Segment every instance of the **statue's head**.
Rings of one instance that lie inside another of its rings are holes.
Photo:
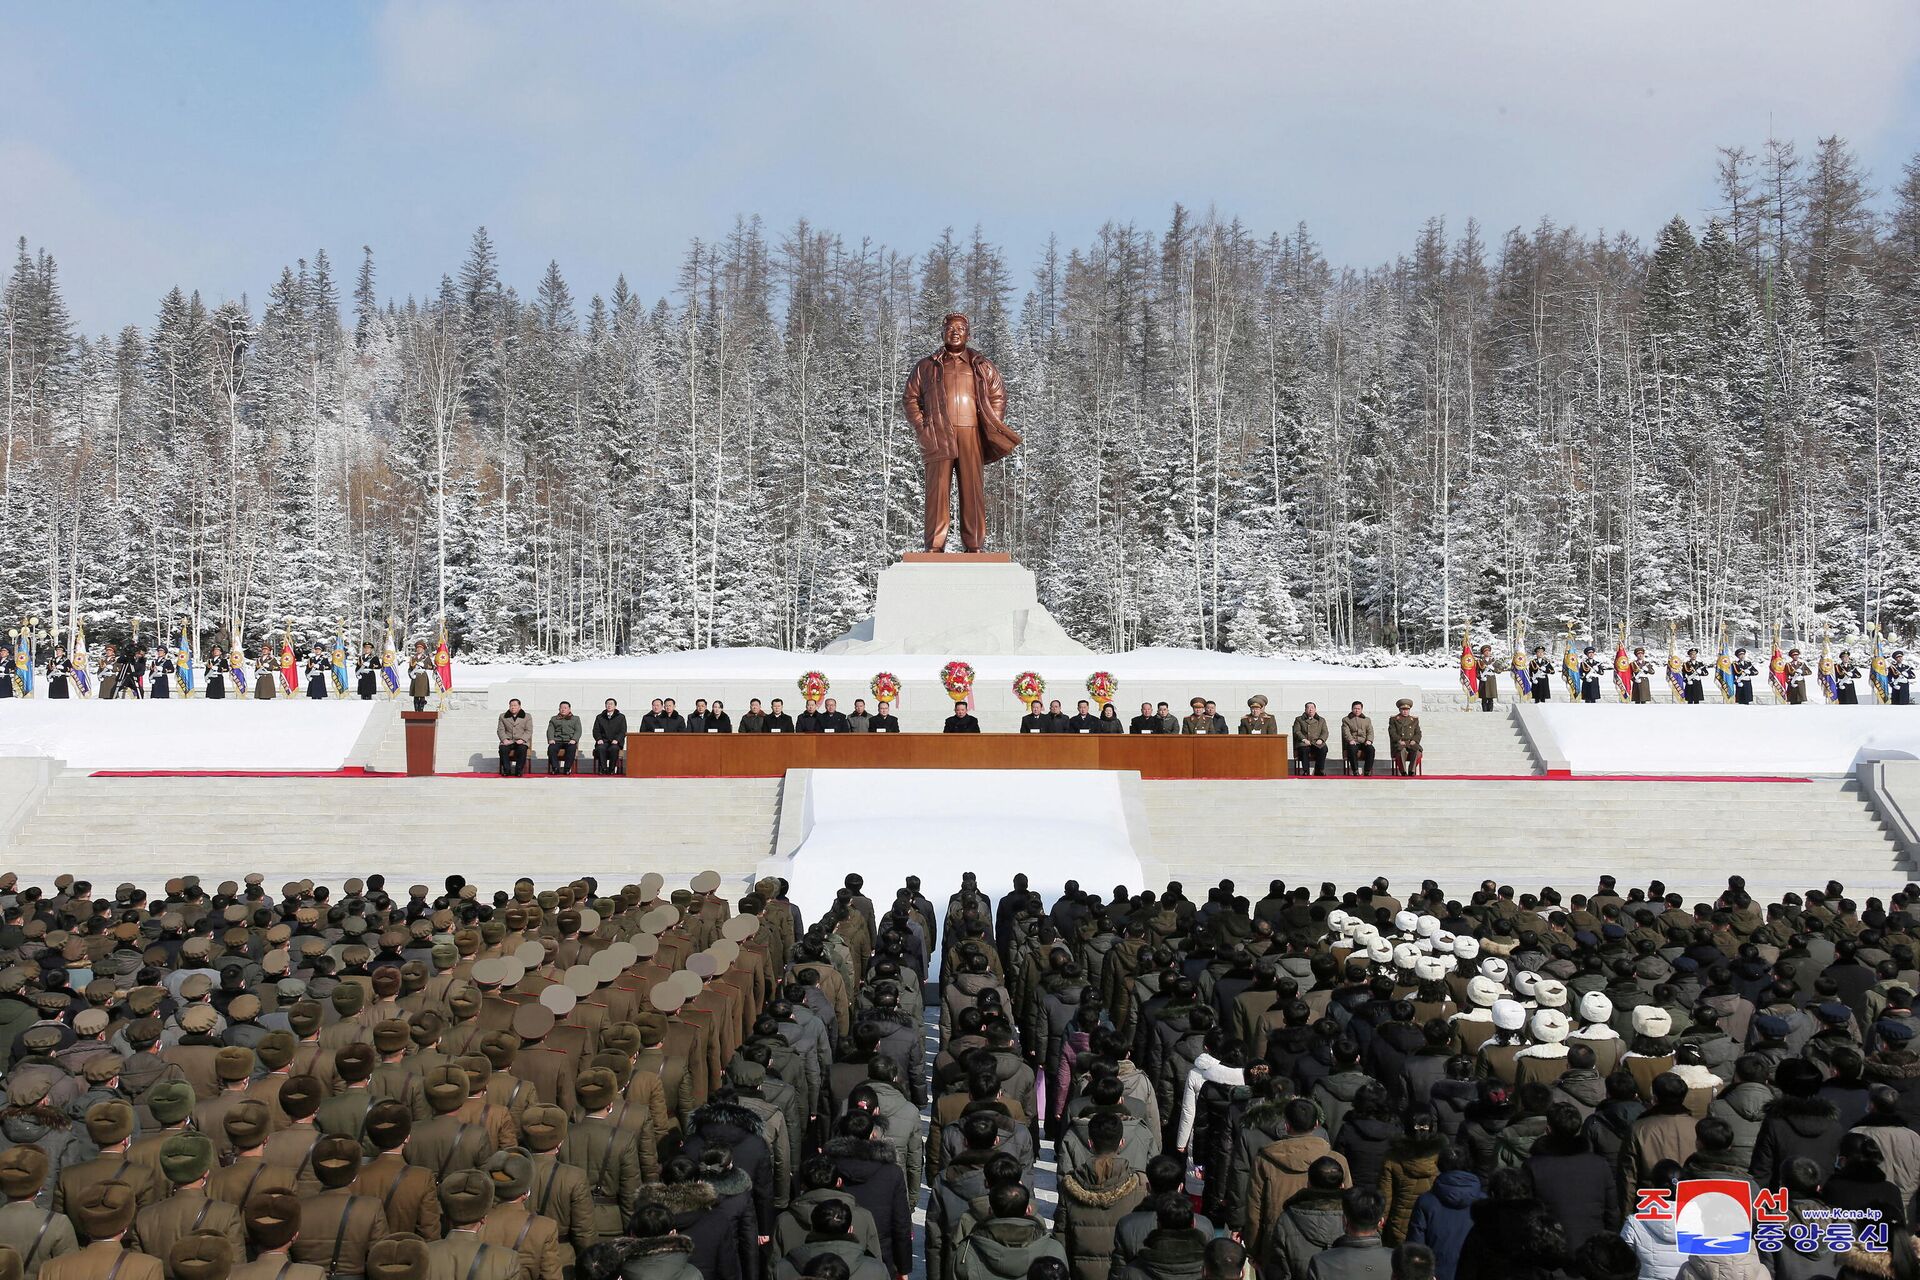
[[[966,316],[959,313],[948,313],[943,320],[943,340],[947,349],[957,351],[966,347],[970,334],[970,325]]]

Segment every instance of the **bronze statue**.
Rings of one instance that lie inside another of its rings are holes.
[[[961,540],[966,553],[984,549],[986,531],[983,466],[1008,456],[1022,441],[1005,423],[1006,394],[1002,379],[992,362],[967,346],[969,324],[966,316],[954,312],[943,318],[943,349],[920,360],[907,381],[903,408],[922,446],[926,486],[925,549],[944,552],[950,526],[950,491],[957,478]]]

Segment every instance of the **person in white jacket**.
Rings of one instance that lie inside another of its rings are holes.
[[[1671,1216],[1664,1219],[1644,1219],[1628,1215],[1619,1234],[1634,1250],[1640,1261],[1639,1280],[1674,1280],[1686,1259],[1678,1251],[1677,1224]],[[1683,1170],[1678,1162],[1669,1159],[1660,1161],[1650,1172],[1648,1184],[1653,1187],[1675,1188]]]
[[[1225,1047],[1217,1034],[1224,1029],[1217,1028],[1209,1034],[1207,1047],[1197,1056],[1185,1079],[1177,1125],[1176,1148],[1183,1155],[1189,1147],[1195,1120],[1198,1092],[1204,1083],[1210,1082],[1241,1086],[1245,1085],[1245,1072],[1239,1061],[1239,1049]]]

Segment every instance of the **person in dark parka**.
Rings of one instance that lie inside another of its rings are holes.
[[[892,1275],[907,1275],[912,1269],[913,1251],[911,1207],[903,1175],[888,1141],[874,1139],[874,1120],[869,1113],[854,1113],[842,1118],[836,1135],[825,1144],[824,1153],[833,1163],[845,1191],[871,1213],[880,1236],[884,1262]]]
[[[1569,1242],[1583,1241],[1596,1233],[1617,1231],[1622,1217],[1619,1184],[1608,1161],[1592,1150],[1579,1109],[1571,1103],[1556,1103],[1546,1113],[1548,1132],[1534,1143],[1524,1164],[1533,1179],[1535,1194],[1559,1223]]]
[[[745,1259],[756,1257],[757,1251],[750,1204],[745,1196],[728,1197],[733,1202],[724,1206],[717,1186],[701,1179],[699,1166],[689,1157],[676,1156],[663,1163],[661,1182],[641,1186],[640,1205],[628,1233],[639,1236],[645,1225],[644,1215],[648,1206],[657,1205],[669,1215],[671,1229],[692,1242],[691,1262],[705,1280],[753,1280],[758,1272],[745,1269]]]
[[[1781,1186],[1786,1166],[1797,1157],[1811,1159],[1824,1177],[1833,1170],[1843,1132],[1834,1103],[1818,1096],[1823,1081],[1820,1069],[1807,1060],[1794,1058],[1779,1063],[1774,1082],[1783,1095],[1774,1102],[1756,1140],[1749,1175],[1768,1188]]]

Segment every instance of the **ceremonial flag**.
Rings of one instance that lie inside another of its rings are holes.
[[[1716,669],[1720,688],[1724,698],[1731,702],[1737,695],[1736,682],[1733,671],[1733,658],[1723,625],[1721,632],[1720,644],[1716,662]]]
[[[1459,677],[1463,689],[1470,699],[1478,699],[1478,666],[1470,643],[1470,628],[1463,628],[1463,638],[1459,661],[1460,665]]]
[[[337,632],[336,641],[330,655],[331,661],[331,676],[336,696],[345,696],[349,683],[349,676],[344,635],[344,619],[337,619]]]
[[[244,698],[248,695],[250,688],[249,678],[245,667],[245,650],[244,643],[236,643],[229,654],[231,679],[234,683],[237,696]]]
[[[381,663],[381,676],[387,688],[390,698],[396,696],[400,683],[392,636],[393,632],[393,620],[388,618],[384,635]]]
[[[1823,633],[1821,654],[1819,662],[1818,673],[1820,686],[1827,702],[1834,703],[1838,701],[1839,689],[1835,665],[1830,653],[1828,637]]]
[[[1561,673],[1571,701],[1579,701],[1581,694],[1580,658],[1576,652],[1572,640],[1572,634],[1570,630],[1562,642]]]
[[[283,633],[283,639],[279,654],[281,678],[286,692],[290,695],[297,693],[299,689],[299,668],[297,658],[291,642],[289,621]]]
[[[1769,674],[1775,689],[1777,699],[1783,703],[1787,700],[1790,681],[1787,666],[1787,659],[1780,646],[1778,629],[1776,627],[1769,665]]]
[[[1616,690],[1622,702],[1631,700],[1633,678],[1632,665],[1625,643],[1625,626],[1621,630],[1621,637],[1617,646],[1614,662],[1614,673],[1616,677]]]
[[[74,681],[78,688],[80,698],[91,696],[92,688],[85,634],[83,620],[75,618],[74,645],[72,657]]]
[[[15,655],[14,660],[22,697],[32,697],[34,693],[35,664],[34,663],[32,629],[30,624],[24,633],[15,632]]]
[[[1876,623],[1872,628],[1874,639],[1873,654],[1871,664],[1871,679],[1876,698],[1882,704],[1889,702],[1892,696],[1889,663],[1884,651],[1882,635]]]
[[[1677,625],[1670,623],[1669,652],[1667,671],[1670,683],[1674,690],[1676,701],[1684,702],[1686,693],[1686,681],[1683,661],[1678,652],[1677,641]]]
[[[1511,667],[1520,697],[1524,699],[1532,697],[1532,680],[1524,646],[1524,629],[1520,629],[1515,632]]]
[[[183,696],[192,696],[195,688],[195,655],[189,639],[187,620],[182,618],[178,635],[176,667],[176,680]]]
[[[434,655],[434,665],[443,694],[451,693],[453,689],[451,656],[445,626],[442,619],[437,646]]]

